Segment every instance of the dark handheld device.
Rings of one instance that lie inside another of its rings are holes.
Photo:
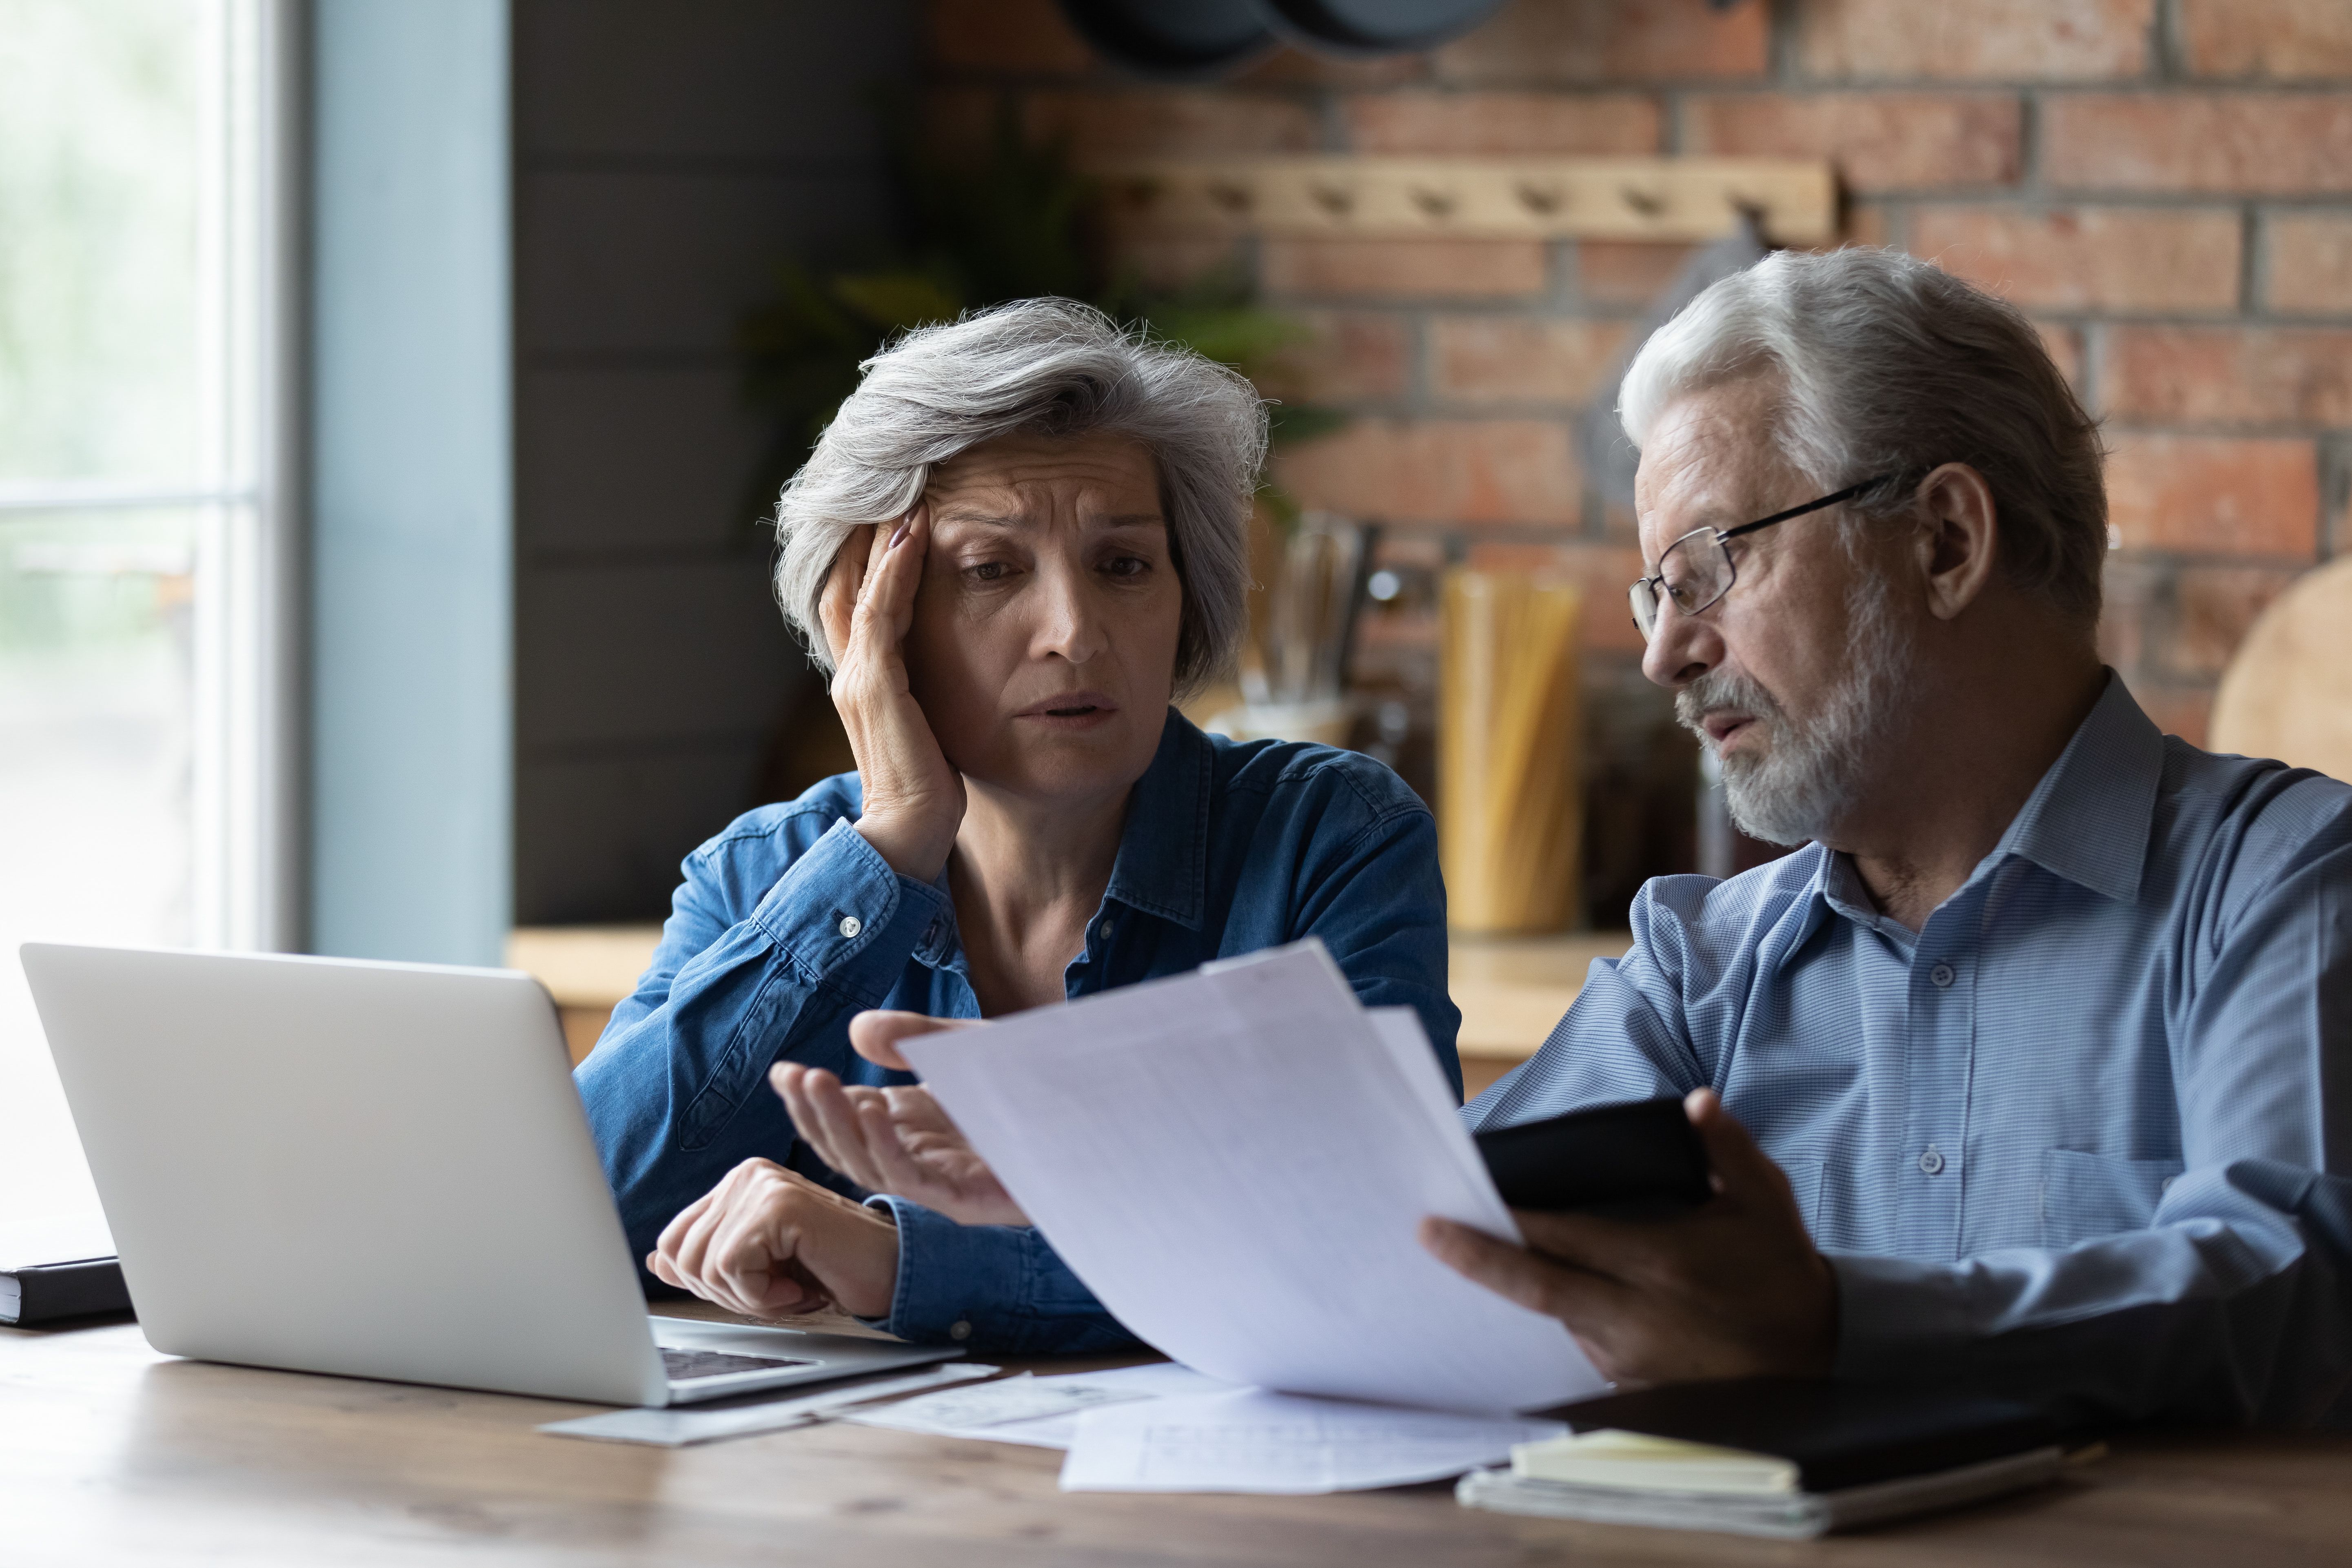
[[[1477,1133],[1475,1140],[1501,1196],[1510,1207],[1538,1211],[1605,1208],[1645,1213],[1676,1210],[1705,1203],[1712,1194],[1705,1148],[1677,1098],[1666,1098],[1597,1107],[1540,1121]]]

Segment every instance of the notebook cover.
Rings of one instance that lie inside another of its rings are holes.
[[[129,1310],[131,1302],[117,1258],[107,1258],[64,1264],[20,1268],[0,1275],[16,1285],[16,1300],[11,1310],[7,1291],[0,1289],[0,1323],[24,1325],[72,1317]]]
[[[1610,1428],[1773,1455],[1797,1463],[1804,1491],[1822,1493],[1956,1468],[2047,1447],[2061,1440],[2055,1421],[2032,1406],[1998,1398],[1904,1385],[1769,1378],[1673,1384],[1577,1402],[1534,1414],[1566,1422],[1575,1432]]]

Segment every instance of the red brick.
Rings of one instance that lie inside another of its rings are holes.
[[[1358,153],[1399,155],[1428,154],[1652,153],[1661,147],[1662,117],[1657,100],[1645,95],[1605,94],[1577,96],[1517,92],[1411,92],[1351,95],[1342,105],[1351,147]]]
[[[2107,331],[2100,378],[2106,409],[2121,418],[2155,423],[2275,423],[2352,424],[2352,329],[2238,327],[2115,326]]]
[[[2297,575],[2296,567],[2229,566],[2186,566],[2179,572],[2175,587],[2175,623],[2166,662],[2175,673],[2197,679],[2218,679],[2255,620]]]
[[[2098,632],[2098,647],[2103,661],[2130,676],[2144,665],[2150,639],[2148,625],[2168,588],[2175,569],[2168,563],[2128,550],[2108,554],[2102,580],[2102,613]]]
[[[2082,383],[2082,335],[2079,329],[2061,323],[2036,321],[2034,324],[2042,339],[2043,346],[2063,376],[2080,393]]]
[[[1097,64],[1092,51],[1069,27],[1053,0],[932,0],[928,8],[928,38],[932,62],[951,70],[1038,75],[1074,75],[1088,71]]]
[[[2352,315],[2352,218],[2340,214],[2273,214],[2266,223],[2268,265],[2263,293],[2269,309],[2289,314]]]
[[[1301,502],[1370,520],[1451,523],[1570,523],[1580,510],[1580,477],[1566,422],[1527,420],[1392,420],[1363,417],[1329,437],[1303,444],[1286,453],[1278,462],[1279,479]]]
[[[1437,53],[1436,72],[1443,80],[1494,84],[1615,83],[1636,80],[1756,78],[1764,75],[1769,65],[1769,22],[1767,5],[1745,3],[1724,10],[1703,0],[1517,0],[1496,19]]]
[[[1430,56],[1420,54],[1347,59],[1320,56],[1297,48],[1284,47],[1232,79],[1241,86],[1317,87],[1358,89],[1402,85],[1426,80],[1431,74]]]
[[[1111,266],[1150,288],[1176,290],[1217,272],[1242,272],[1246,266],[1240,238],[1233,235],[1179,233],[1142,226],[1110,226],[1105,237]]]
[[[1626,608],[1626,589],[1645,572],[1639,551],[1617,545],[1571,542],[1541,544],[1514,542],[1483,542],[1472,543],[1465,561],[1474,570],[1562,577],[1575,581],[1580,589],[1580,641],[1586,649],[1604,649],[1638,654],[1645,650],[1645,644]]]
[[[1406,299],[1512,299],[1539,293],[1547,283],[1546,247],[1532,240],[1267,238],[1261,248],[1261,278],[1265,289],[1276,294]]]
[[[1028,95],[1024,125],[1032,137],[1064,140],[1077,158],[1175,156],[1311,151],[1319,143],[1316,117],[1304,104],[1288,99],[1224,90],[1178,89],[1141,89],[1125,91],[1046,90]]]
[[[1908,248],[1970,281],[2023,307],[2146,311],[2234,310],[2240,294],[2241,223],[2236,214],[2226,211],[2084,207],[2035,211],[2005,206],[1921,207],[1912,215]]]
[[[2126,548],[2227,555],[2269,556],[2305,563],[2315,556],[2319,504],[2316,456],[2312,441],[2284,438],[2227,438],[2131,433],[2115,435],[2106,471],[2111,521]]]
[[[1276,370],[1263,379],[1266,392],[1286,401],[1326,404],[1396,399],[1406,394],[1411,348],[1407,322],[1402,316],[1371,312],[1302,311],[1293,315],[1309,335],[1306,341],[1282,352]]]
[[[2242,194],[2332,193],[2352,190],[2352,93],[2168,91],[2055,96],[2042,100],[2041,123],[2043,176],[2053,186],[2076,189],[2190,191]]]
[[[1828,79],[1985,79],[2049,81],[2139,76],[2147,71],[2156,0],[1809,0],[1800,8],[1799,57],[1809,76]]]
[[[1579,242],[1576,248],[1580,296],[1588,302],[1647,307],[1674,278],[1695,247],[1686,245],[1643,242],[1588,240]]]
[[[1692,98],[1684,104],[1685,151],[1728,155],[1823,157],[1832,160],[1844,188],[1858,192],[2014,184],[2021,170],[2021,107],[2013,94],[1871,92],[1727,94]]]
[[[1432,394],[1445,400],[1466,405],[1526,402],[1584,405],[1614,371],[1630,335],[1630,327],[1621,322],[1482,316],[1438,318],[1430,324]]]
[[[2208,689],[2131,682],[2131,694],[2163,733],[2176,735],[2193,745],[2203,746],[2208,733],[2213,693]]]
[[[2352,79],[2352,8],[2342,0],[2180,0],[2179,26],[2182,57],[2191,75],[2250,79],[2300,80]]]

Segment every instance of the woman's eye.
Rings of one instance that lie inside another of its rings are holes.
[[[968,570],[975,581],[985,582],[1000,581],[1007,573],[1008,569],[1004,563],[994,562],[980,563]]]
[[[1130,578],[1140,576],[1149,571],[1150,563],[1141,557],[1127,556],[1115,558],[1107,563],[1107,569],[1113,577]]]

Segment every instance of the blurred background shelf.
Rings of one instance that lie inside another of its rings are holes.
[[[1452,949],[1450,991],[1464,1017],[1459,1041],[1467,1093],[1474,1095],[1538,1048],[1580,991],[1592,959],[1620,957],[1631,945],[1628,932],[1608,931],[1507,939],[1455,937]],[[509,933],[505,962],[539,978],[557,1004],[574,1062],[592,1049],[614,1006],[629,994],[652,957],[662,928],[651,923],[521,928]]]

